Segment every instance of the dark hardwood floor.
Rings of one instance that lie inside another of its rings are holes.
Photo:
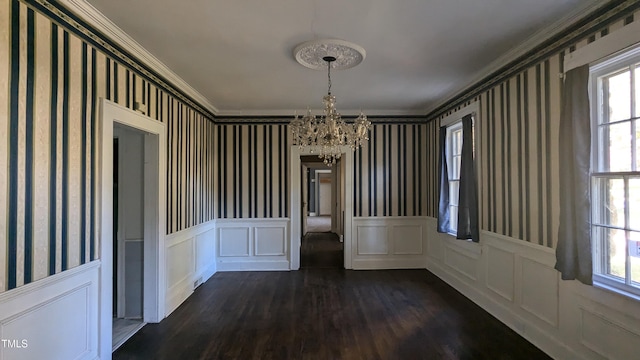
[[[545,354],[428,271],[420,270],[352,271],[348,270],[313,267],[290,272],[218,272],[166,319],[158,324],[148,324],[113,354],[115,359],[485,359],[548,359]]]
[[[343,243],[339,242],[339,237],[335,233],[325,232],[308,232],[303,238],[301,244],[301,260],[300,264],[302,269],[313,268],[325,268],[344,269],[344,260]]]

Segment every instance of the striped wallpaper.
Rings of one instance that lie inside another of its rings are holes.
[[[433,123],[395,123],[391,120],[377,119],[370,133],[370,141],[354,154],[353,168],[354,172],[354,216],[418,216],[432,214],[432,203],[437,200],[436,191],[432,185],[436,175],[436,164],[428,164],[427,152],[437,150],[437,126]],[[232,123],[218,125],[216,144],[218,170],[217,189],[218,196],[217,213],[219,218],[277,218],[289,216],[289,166],[290,132],[284,118],[276,124],[263,123],[244,124],[241,118]]]
[[[230,124],[228,125],[217,125],[216,151],[218,168],[217,175],[217,213],[219,218],[285,218],[289,216],[289,171],[289,132],[287,126],[282,124],[254,124],[248,125]]]
[[[131,109],[137,101],[148,106],[148,116],[168,125],[168,195],[167,234],[213,219],[214,212],[213,157],[214,126],[209,116],[185,102],[184,96],[130,64],[131,60],[111,52],[100,42],[58,16],[41,6],[42,1],[0,0],[0,293],[99,258],[98,249],[96,208],[97,184],[97,140],[98,100],[104,97]]]
[[[431,119],[439,120],[456,111],[473,101],[478,101],[481,110],[479,127],[476,131],[479,186],[480,223],[481,229],[552,248],[556,247],[559,222],[559,123],[561,104],[563,62],[566,54],[609,34],[640,18],[640,2],[627,1],[626,11],[604,13],[600,17],[613,20],[593,19],[589,32],[580,32],[571,43],[514,73],[510,67],[475,86],[482,90],[476,94],[472,92],[452,101],[441,109],[435,111],[436,117]],[[430,162],[437,160],[437,152],[429,152]],[[506,79],[495,81],[505,73],[511,73]],[[430,204],[433,208],[430,213],[437,209],[437,203]],[[526,59],[514,65],[519,67]],[[468,101],[465,96],[474,98]]]
[[[437,198],[434,183],[437,165],[429,163],[432,159],[426,154],[437,149],[437,127],[434,122],[427,124],[374,124],[370,132],[370,140],[360,149],[355,152],[353,164],[354,172],[354,216],[361,217],[400,216],[416,216],[429,215],[433,216],[431,203]]]

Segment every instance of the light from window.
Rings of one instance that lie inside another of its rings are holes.
[[[458,211],[459,197],[460,171],[461,165],[462,139],[462,122],[460,121],[447,127],[446,142],[446,153],[449,184],[449,208],[450,220],[449,233],[454,235],[457,234]]]
[[[593,113],[592,219],[592,237],[594,252],[594,280],[621,290],[640,295],[640,108],[640,53],[630,57],[624,54],[592,69],[592,100]]]

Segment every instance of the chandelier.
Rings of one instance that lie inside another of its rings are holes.
[[[324,116],[317,117],[308,109],[306,115],[300,117],[296,114],[290,125],[293,138],[293,143],[301,148],[310,147],[312,153],[317,147],[319,155],[326,165],[331,166],[342,156],[342,146],[349,146],[354,151],[360,147],[365,142],[369,140],[368,135],[371,124],[364,113],[360,113],[353,123],[346,123],[336,109],[336,97],[331,94],[331,71],[332,65],[338,58],[334,55],[326,55],[331,51],[338,54],[345,54],[344,46],[355,45],[337,40],[332,40],[327,46],[327,40],[304,43],[296,49],[296,59],[302,64],[309,67],[307,59],[300,60],[306,55],[305,50],[311,47],[314,53],[325,53],[321,58],[326,64],[328,75],[328,93],[323,97],[324,109]],[[342,66],[343,68],[355,66],[364,59],[364,50],[357,49],[359,56],[343,56],[341,61],[348,66]],[[317,63],[313,63],[313,68],[318,68]],[[348,50],[355,49],[348,46]]]

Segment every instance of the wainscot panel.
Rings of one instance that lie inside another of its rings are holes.
[[[514,268],[515,254],[509,251],[505,251],[492,245],[486,245],[487,260],[486,287],[510,302],[514,300]]]
[[[215,222],[214,220],[168,235],[166,241],[167,271],[166,316],[172,312],[185,300],[190,296],[195,288],[207,280],[216,272],[215,233]]]
[[[99,330],[98,315],[98,270],[101,262],[97,260],[29,284],[13,291],[0,294],[0,333],[4,342],[0,348],[0,359],[97,359]]]
[[[219,251],[216,258],[218,271],[267,271],[290,270],[289,234],[289,218],[261,219],[218,219],[216,224],[217,232],[216,244]]]
[[[435,274],[554,358],[570,359],[630,359],[638,356],[634,345],[640,343],[640,301],[636,300],[593,286],[586,286],[576,281],[562,281],[558,272],[554,269],[555,259],[554,250],[544,246],[485,231],[481,232],[480,244],[456,241],[436,232],[436,218],[427,218],[426,225],[429,250],[444,251],[444,257],[430,253],[427,257],[427,269]]]
[[[383,269],[406,268],[425,268],[425,254],[423,249],[427,248],[426,243],[426,217],[358,217],[353,219],[353,226],[355,238],[352,242],[353,269]]]

